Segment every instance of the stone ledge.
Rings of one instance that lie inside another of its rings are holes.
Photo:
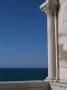
[[[25,90],[49,90],[49,83],[45,81],[5,81],[3,82],[4,81],[0,82],[0,90],[22,90],[20,89]]]
[[[50,82],[51,90],[67,90],[67,83],[66,82],[62,82],[60,81],[56,82],[52,81],[54,82]]]

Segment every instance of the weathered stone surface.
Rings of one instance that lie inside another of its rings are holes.
[[[67,83],[65,82],[60,82],[62,81],[58,82],[50,82],[51,90],[67,90]]]
[[[58,38],[59,40],[58,39],[59,43],[59,70],[60,80],[67,80],[67,0],[59,0],[60,4],[60,7],[58,15]]]
[[[40,81],[15,81],[9,82],[5,81],[7,82],[0,82],[0,90],[49,90],[49,83],[48,82]]]
[[[59,0],[61,6],[65,1],[66,3],[67,0]]]

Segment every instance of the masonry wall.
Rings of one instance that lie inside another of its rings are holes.
[[[5,82],[0,82],[0,90],[49,90],[49,83],[48,82],[40,81],[3,81]]]
[[[59,71],[60,77],[60,79],[63,80],[67,80],[67,0],[59,0],[60,6],[58,17],[58,31],[59,45],[59,69],[60,73]]]

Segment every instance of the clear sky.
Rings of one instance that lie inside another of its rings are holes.
[[[0,0],[0,67],[9,67],[24,68],[41,67],[47,67],[47,21],[46,14],[43,13],[39,8],[39,6],[46,0]]]

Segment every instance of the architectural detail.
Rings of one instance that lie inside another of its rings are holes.
[[[60,9],[58,15],[58,29],[59,43],[59,66],[60,74],[59,72],[60,78],[60,80],[65,81],[63,82],[67,81],[67,41],[66,43],[67,39],[67,0],[65,0],[63,3],[62,0],[58,0],[60,1]],[[65,74],[64,75],[64,73],[65,73]]]
[[[55,0],[55,3],[54,0],[50,1],[52,0],[50,0],[46,1],[43,5],[42,4],[40,8],[43,9],[41,10],[47,13],[48,24],[47,22],[48,27],[47,25],[48,29],[47,33],[48,35],[47,34],[48,38],[48,79],[51,80],[55,80],[56,78],[56,70],[57,72],[56,68],[56,64],[57,58],[56,60],[57,56],[57,52],[56,54],[57,50],[57,38],[55,41],[55,35],[58,33],[55,32],[57,28],[55,27],[58,27],[54,25],[57,25],[57,18],[56,20],[57,16],[56,18],[58,11],[57,13],[58,9],[58,2],[59,1]],[[58,65],[58,64],[57,63],[57,65]],[[58,74],[57,73],[57,75],[58,75]]]
[[[58,6],[57,8],[58,4],[58,1],[52,2],[54,1],[48,0],[46,2],[40,6],[41,10],[47,13],[47,15],[51,15],[52,13],[53,17],[57,12]]]
[[[51,80],[53,81],[51,81],[49,80],[51,90],[67,90],[67,0],[48,0],[43,4],[41,6],[42,11],[46,12],[47,13],[48,27],[48,78],[52,77],[52,78]],[[56,71],[54,71],[55,69],[56,67]],[[55,64],[55,68],[54,66]],[[56,79],[55,77],[56,75]]]

